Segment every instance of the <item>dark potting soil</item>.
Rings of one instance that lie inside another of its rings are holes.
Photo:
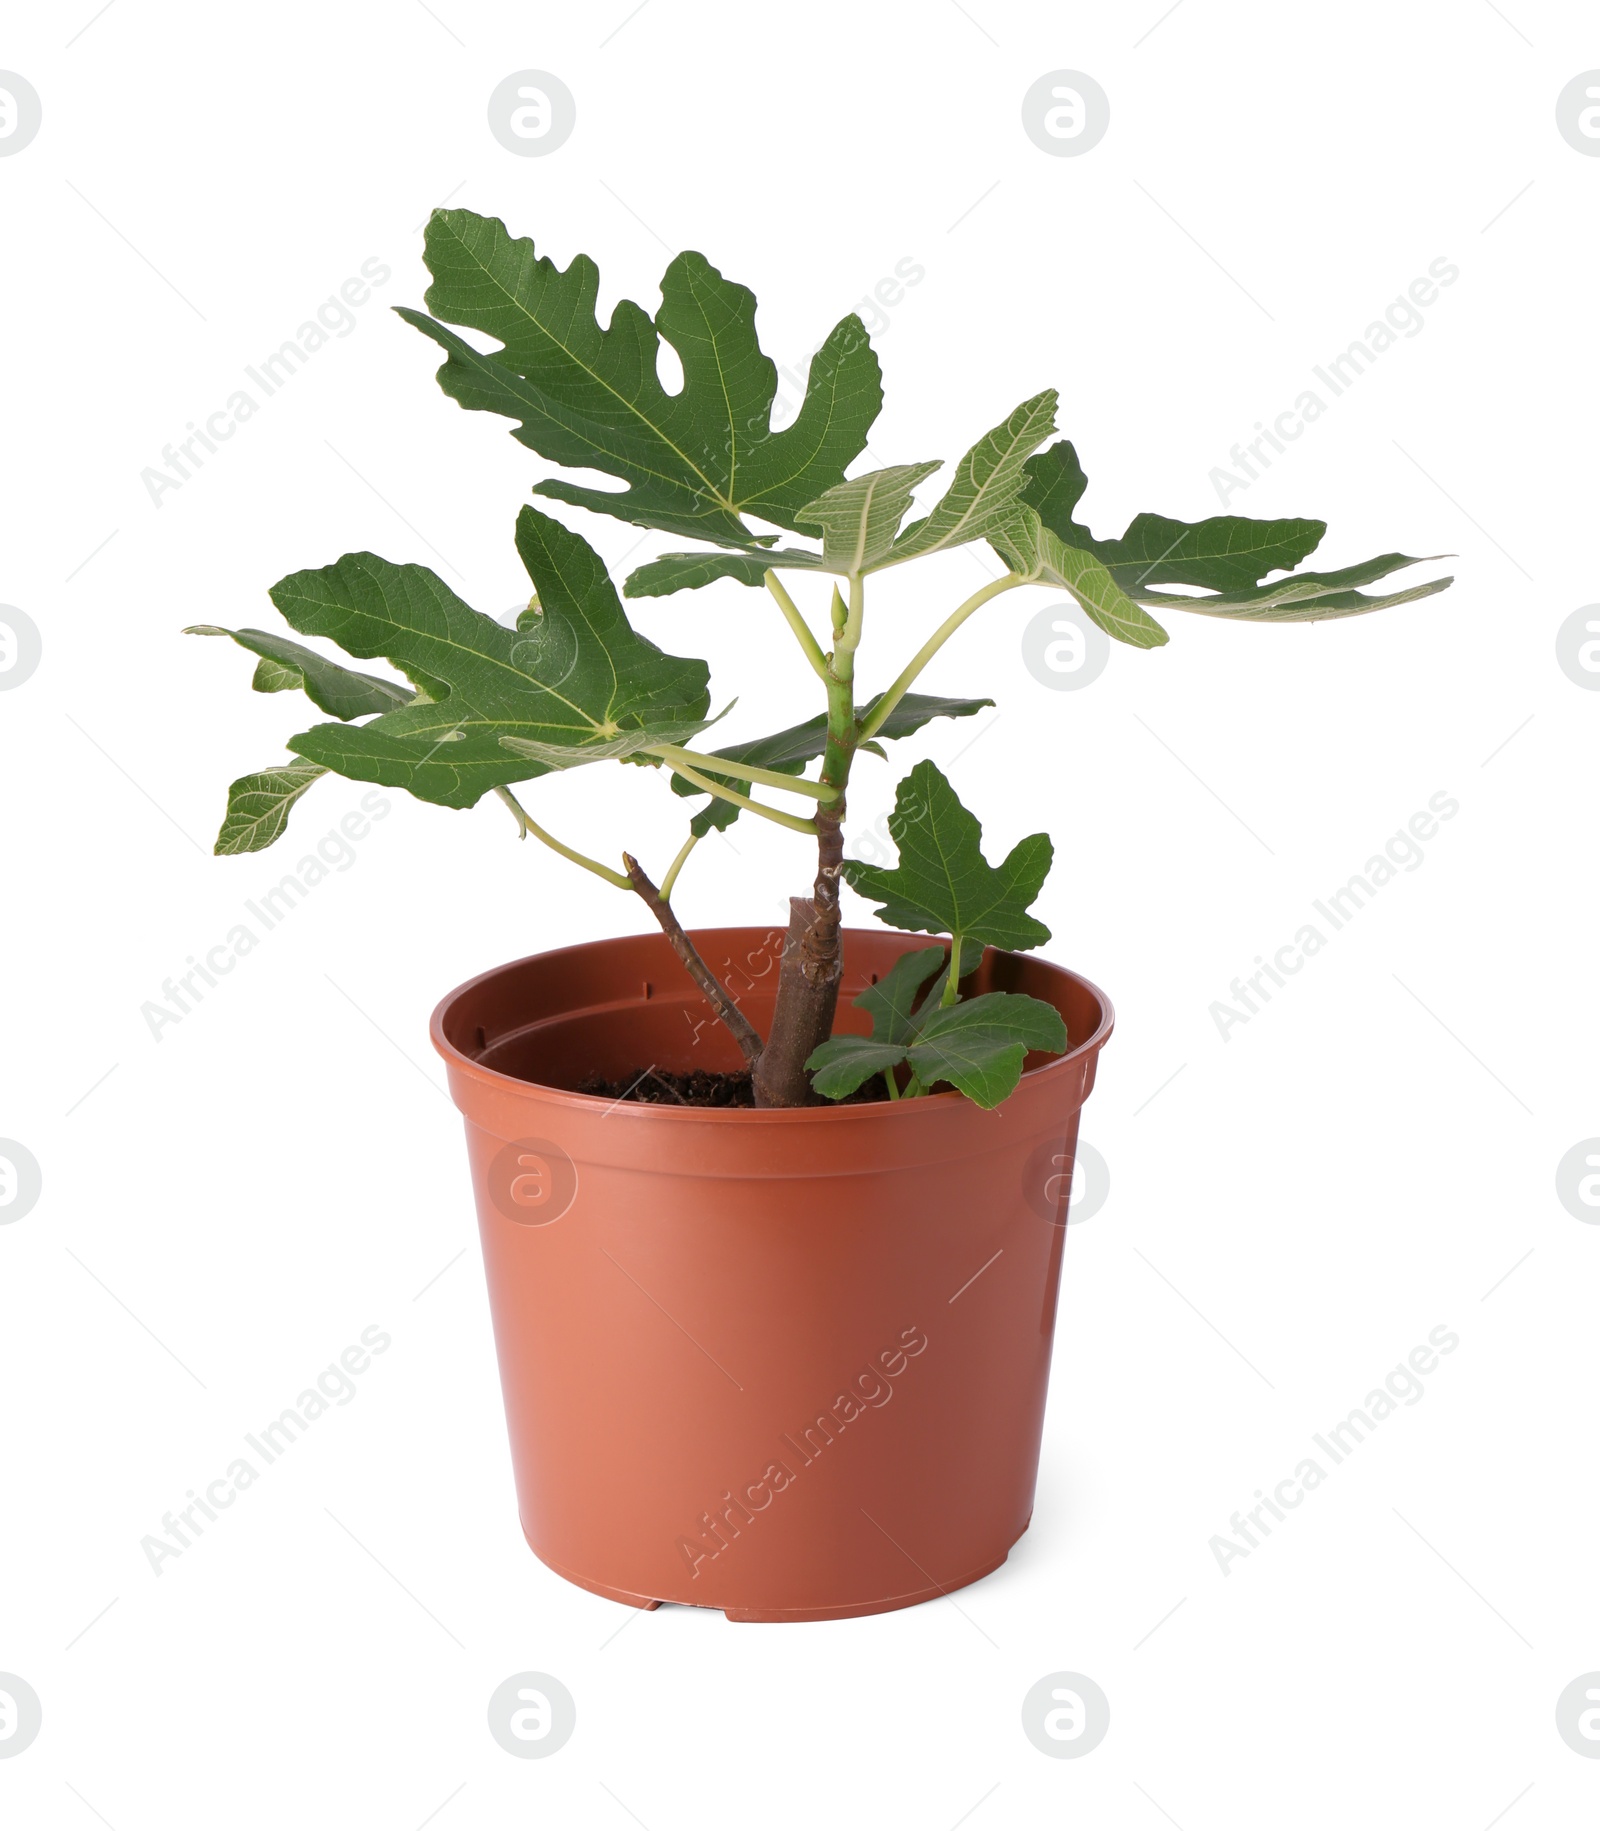
[[[584,1078],[575,1091],[618,1102],[721,1108],[754,1108],[751,1074],[747,1072],[715,1072],[697,1069],[684,1074],[661,1068],[650,1068],[616,1081],[596,1073]],[[843,1101],[822,1104],[858,1104],[884,1101],[888,1098],[881,1075],[877,1075]]]

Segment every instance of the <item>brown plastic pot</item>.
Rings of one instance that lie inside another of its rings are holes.
[[[466,1126],[522,1526],[536,1556],[562,1576],[607,1598],[651,1609],[664,1600],[718,1608],[735,1620],[833,1619],[905,1607],[972,1583],[1000,1565],[1031,1519],[1079,1112],[1113,1021],[1109,1001],[1084,979],[1040,960],[990,951],[968,989],[1024,991],[1056,1005],[1068,1025],[1070,1052],[1032,1062],[1014,1095],[991,1113],[948,1091],[911,1101],[768,1111],[615,1103],[569,1090],[595,1070],[615,1080],[645,1067],[739,1069],[739,1053],[659,934],[594,942],[500,966],[452,992],[435,1010],[431,1031]],[[761,1030],[771,1017],[781,932],[738,928],[699,932],[695,941]],[[868,1029],[850,999],[925,937],[847,930],[838,1028]]]

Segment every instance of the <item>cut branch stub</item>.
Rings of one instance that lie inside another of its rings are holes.
[[[752,1075],[757,1107],[793,1107],[816,1103],[806,1066],[807,1059],[831,1034],[840,981],[837,918],[832,923],[832,958],[818,951],[820,919],[813,899],[790,898],[790,924],[785,941],[769,1045]]]

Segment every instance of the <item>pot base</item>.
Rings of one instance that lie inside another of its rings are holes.
[[[946,1597],[996,1571],[1022,1536],[1032,1509],[1080,1110],[1113,1019],[1103,993],[1050,962],[989,949],[969,982],[973,993],[1022,992],[1054,1005],[1068,1029],[1067,1051],[1028,1059],[1014,1094],[990,1112],[949,1091],[892,1103],[740,1110],[608,1100],[576,1090],[591,1070],[626,1086],[643,1062],[676,1075],[741,1073],[737,1048],[659,934],[587,943],[492,970],[442,1001],[432,1031],[466,1125],[522,1527],[536,1557],[577,1587],[636,1610],[671,1602],[753,1622],[822,1621],[883,1613]],[[773,1016],[779,934],[729,928],[696,934],[704,959],[737,977],[747,1016],[759,1027]],[[855,998],[920,943],[914,935],[844,930],[841,1001]],[[867,1014],[844,1003],[843,1031],[862,1034]]]
[[[944,1584],[938,1583],[891,1597],[848,1606],[784,1609],[722,1609],[728,1621],[751,1622],[821,1621],[854,1618],[907,1608],[972,1585],[997,1570],[1008,1560],[1009,1552],[1020,1539],[1022,1534],[1000,1556]],[[578,1574],[539,1552],[524,1528],[524,1537],[540,1562],[565,1580],[603,1598],[646,1612],[659,1609],[665,1600],[684,1607],[712,1606],[673,1598],[648,1598]]]

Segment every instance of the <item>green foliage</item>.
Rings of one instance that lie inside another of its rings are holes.
[[[872,1042],[878,1046],[905,1045],[913,1034],[916,1015],[923,989],[934,974],[947,965],[947,950],[941,946],[912,950],[900,956],[888,973],[853,999],[854,1006],[869,1015],[872,1021]]]
[[[1429,597],[1447,588],[1454,580],[1447,576],[1381,596],[1365,596],[1351,587],[1371,583],[1399,569],[1426,561],[1399,554],[1389,554],[1333,572],[1298,574],[1252,588],[1240,588],[1206,597],[1185,597],[1153,591],[1144,594],[1146,602],[1248,621],[1298,622],[1365,613]]]
[[[1219,591],[1257,583],[1269,570],[1295,568],[1318,544],[1327,530],[1324,522],[1300,519],[1257,521],[1235,516],[1219,516],[1191,525],[1147,513],[1136,516],[1120,540],[1098,540],[1074,516],[1088,481],[1072,444],[1064,439],[1028,461],[1024,498],[1059,539],[1091,552],[1110,568],[1127,590],[1147,584],[1183,584]]]
[[[1017,1086],[1028,1051],[1062,1053],[1069,1042],[1063,1019],[1052,1005],[1024,994],[998,992],[985,994],[953,1006],[937,1008],[919,1025],[916,1039],[907,1047],[907,1060],[924,1087],[947,1082],[983,1108],[999,1105]]]
[[[329,772],[321,764],[297,762],[243,776],[230,785],[224,821],[214,846],[216,855],[227,856],[263,850],[275,842],[283,833],[292,807],[314,782]]]
[[[1255,621],[1309,621],[1360,614],[1434,595],[1453,582],[1450,576],[1381,597],[1365,597],[1353,589],[1425,560],[1393,553],[1332,573],[1306,573],[1262,585],[1269,571],[1295,569],[1318,546],[1327,528],[1322,521],[1292,518],[1264,521],[1223,514],[1190,525],[1147,512],[1136,516],[1120,539],[1098,540],[1075,516],[1088,481],[1072,444],[1063,440],[1027,460],[1022,501],[1064,547],[1096,558],[1122,593],[1148,604]],[[1086,611],[1114,637],[1144,647],[1160,645],[1147,637],[1160,627],[1152,620],[1101,615],[1075,590]],[[1201,588],[1210,595],[1177,594],[1160,588],[1175,585]],[[1001,541],[996,548],[1014,564]]]
[[[996,992],[961,1000],[957,983],[977,965],[984,945],[1027,949],[1049,940],[1049,930],[1028,912],[1052,863],[1052,843],[1043,833],[1021,840],[998,868],[983,858],[981,827],[934,764],[924,760],[901,781],[888,825],[900,855],[892,869],[847,860],[844,870],[851,887],[880,904],[879,919],[901,930],[951,935],[952,945],[908,951],[882,980],[853,1001],[873,1019],[871,1038],[838,1035],[822,1045],[808,1059],[816,1091],[835,1100],[849,1095],[874,1075],[908,1064],[911,1096],[946,1082],[984,1107],[995,1107],[1015,1089],[1029,1050],[1061,1052],[1068,1045],[1064,1024],[1054,1007],[1026,995]],[[943,986],[918,1001],[924,985],[943,969]]]
[[[268,693],[302,689],[319,708],[341,719],[352,719],[391,708],[414,698],[414,690],[402,684],[351,670],[288,638],[252,629],[230,631],[213,625],[194,625],[183,633],[228,637],[260,658],[251,683],[255,691]],[[223,823],[213,849],[221,857],[267,849],[284,833],[292,807],[314,782],[329,772],[321,763],[297,761],[243,776],[230,785]]]
[[[861,452],[882,404],[881,373],[860,320],[851,314],[836,326],[812,360],[806,393],[794,424],[777,432],[770,425],[778,373],[756,340],[754,296],[692,252],[675,256],[661,281],[662,304],[655,318],[625,299],[602,330],[595,313],[599,270],[582,254],[563,270],[535,254],[532,241],[512,239],[502,222],[463,210],[435,211],[425,231],[425,260],[434,279],[424,296],[433,318],[402,307],[399,314],[449,352],[439,385],[463,406],[517,419],[516,438],[553,463],[605,471],[628,485],[620,494],[548,479],[535,486],[543,495],[650,527],[736,546],[754,545],[746,514],[792,529],[799,510],[842,480],[847,466]],[[679,394],[667,393],[657,371],[662,339],[678,354],[685,381]],[[458,324],[498,339],[500,347],[485,355],[445,326]]]
[[[989,537],[1013,521],[1026,479],[1025,461],[1053,428],[1057,394],[1052,388],[1023,403],[964,454],[947,489],[930,514],[900,531],[916,486],[940,468],[938,461],[887,467],[835,486],[800,511],[796,526],[823,536],[821,552],[791,549],[709,555],[673,552],[638,569],[624,585],[627,596],[663,595],[726,577],[754,587],[762,583],[768,570],[819,570],[855,577]]]
[[[1128,595],[1104,563],[1085,549],[1067,546],[1053,531],[1043,526],[1037,513],[1025,503],[1015,503],[1004,523],[991,530],[990,541],[1016,575],[1025,582],[1056,585],[1069,591],[1092,620],[1114,638],[1139,648],[1159,647],[1169,640],[1166,631]]]
[[[927,518],[912,524],[895,542],[887,558],[891,564],[983,539],[995,528],[1004,525],[1025,481],[1025,461],[1054,427],[1057,391],[1050,388],[1024,402],[964,455],[948,488]]]
[[[811,566],[813,557],[802,552],[767,550],[755,553],[735,552],[681,553],[666,554],[637,568],[624,583],[624,595],[631,597],[664,596],[685,589],[697,588],[720,578],[732,578],[748,586],[761,586],[768,569],[782,563]]]
[[[453,807],[471,806],[485,791],[561,768],[633,754],[653,744],[682,742],[706,726],[708,672],[705,663],[667,655],[631,629],[599,556],[577,535],[530,506],[517,517],[517,547],[536,589],[540,608],[511,630],[466,605],[428,567],[396,565],[370,554],[347,555],[331,567],[290,575],[271,589],[272,601],[296,630],[329,638],[358,658],[385,656],[431,695],[360,724],[322,724],[289,739],[292,751],[349,777],[407,789],[421,799]]]
[[[875,1039],[851,1034],[836,1034],[812,1052],[805,1063],[812,1076],[812,1088],[825,1099],[840,1100],[846,1098],[876,1074],[885,1073],[906,1061],[905,1044],[880,1042]]]
[[[646,765],[680,796],[707,797],[662,885],[658,916],[695,839],[740,817],[741,806],[818,841],[835,840],[856,755],[993,703],[912,690],[945,641],[992,598],[1030,584],[1070,595],[1103,631],[1138,649],[1169,641],[1155,610],[1285,624],[1356,615],[1441,592],[1449,577],[1373,595],[1364,589],[1419,561],[1397,552],[1331,571],[1298,571],[1325,534],[1321,521],[1215,516],[1190,524],[1143,512],[1116,538],[1098,538],[1078,516],[1088,481],[1072,445],[1055,434],[1056,390],[1036,392],[967,449],[923,514],[914,505],[939,462],[893,463],[851,477],[883,402],[879,364],[858,318],[846,315],[817,349],[793,423],[773,428],[778,373],[756,338],[756,298],[693,251],[668,263],[655,313],[624,299],[601,326],[598,269],[582,254],[561,269],[494,218],[445,209],[426,226],[427,312],[400,313],[446,352],[439,384],[463,408],[502,416],[522,444],[553,466],[605,474],[617,489],[550,475],[533,482],[539,496],[705,545],[644,560],[625,580],[629,598],[662,597],[725,580],[771,590],[827,705],[811,719],[708,755],[685,747],[711,723],[707,664],[667,653],[633,629],[599,555],[576,532],[528,505],[517,518],[516,542],[535,594],[512,628],[471,608],[430,569],[358,552],[282,579],[269,595],[296,636],[334,644],[355,662],[384,658],[401,678],[370,674],[288,635],[200,623],[192,633],[227,637],[254,656],[256,692],[302,692],[327,719],[288,739],[291,760],[234,781],[216,850],[235,855],[272,845],[300,796],[329,770],[462,809],[492,791],[508,802],[519,828],[621,889],[640,888],[632,860],[625,875],[545,833],[510,788],[558,770],[605,761]],[[855,1002],[874,1022],[871,1038],[835,1037],[812,1055],[816,1088],[836,1098],[884,1071],[897,1098],[947,1084],[990,1106],[1014,1088],[1027,1052],[1067,1046],[1057,1012],[1014,994],[958,995],[985,947],[1034,948],[1050,936],[1031,910],[1053,856],[1045,834],[1024,838],[997,867],[984,859],[979,825],[932,762],[919,762],[900,784],[889,826],[900,856],[893,868],[846,861],[844,875],[890,925],[952,941],[912,951]],[[883,694],[858,707],[854,677],[872,574],[985,541],[1007,568],[943,617]],[[825,643],[780,582],[786,572],[828,585]],[[1000,332],[987,325],[959,353],[972,364]],[[683,385],[669,389],[659,371],[668,348],[681,364]],[[772,794],[798,796],[803,816],[770,804]]]
[[[1029,1051],[1061,1053],[1069,1043],[1064,1022],[1053,1006],[1024,994],[990,993],[948,1004],[918,997],[925,985],[946,966],[946,949],[935,946],[903,954],[888,974],[852,1002],[873,1019],[871,1036],[840,1035],[820,1046],[808,1061],[816,1091],[833,1100],[846,1097],[877,1073],[887,1075],[904,1063],[913,1073],[907,1091],[913,1093],[947,1083],[985,1108],[996,1107],[1015,1089]]]
[[[799,519],[802,530],[820,534],[823,540],[821,563],[826,570],[846,574],[860,574],[888,557],[917,485],[942,467],[937,459],[929,462],[888,467],[835,486],[802,510]]]
[[[1054,855],[1051,839],[1041,832],[1019,841],[999,867],[990,866],[982,855],[980,823],[961,803],[945,777],[931,761],[923,761],[898,785],[895,810],[888,817],[889,830],[900,854],[893,869],[847,860],[843,870],[852,889],[881,905],[876,914],[888,925],[905,930],[950,935],[1010,949],[1031,949],[1050,939],[1050,930],[1027,911],[1040,892]]]
[[[389,710],[414,698],[414,689],[389,680],[351,670],[298,643],[281,636],[248,628],[232,631],[212,625],[194,625],[183,633],[227,637],[262,658],[251,683],[257,692],[303,690],[318,708],[343,721]]]

